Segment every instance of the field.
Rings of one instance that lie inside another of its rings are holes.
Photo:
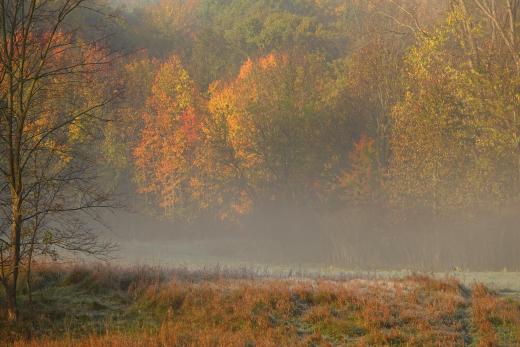
[[[520,346],[520,302],[510,296],[499,295],[479,283],[467,288],[454,278],[434,279],[420,275],[416,275],[393,279],[333,278],[282,278],[264,277],[250,271],[218,269],[197,271],[184,269],[166,270],[145,267],[130,269],[101,266],[81,266],[61,267],[39,266],[33,279],[32,305],[26,292],[21,294],[23,323],[18,328],[1,327],[1,339],[16,347],[108,346],[342,346]]]

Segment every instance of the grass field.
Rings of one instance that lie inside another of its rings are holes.
[[[520,302],[514,297],[495,293],[479,283],[469,287],[452,278],[438,279],[417,275],[391,279],[332,277],[288,279],[267,277],[245,270],[215,269],[211,271],[178,269],[168,271],[146,267],[130,269],[101,266],[82,266],[60,267],[42,266],[37,269],[33,282],[32,305],[25,289],[21,296],[23,323],[17,328],[1,326],[1,339],[16,347],[107,346],[121,347],[126,346],[348,346],[520,346]]]

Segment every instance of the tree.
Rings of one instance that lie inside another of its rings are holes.
[[[352,130],[348,113],[337,107],[341,102],[341,93],[336,92],[334,82],[336,78],[327,68],[321,55],[293,56],[273,53],[254,60],[250,59],[243,63],[237,78],[227,83],[221,82],[212,85],[208,117],[205,126],[207,147],[206,155],[213,154],[218,157],[203,159],[211,168],[207,175],[213,177],[209,182],[219,185],[208,190],[224,194],[213,199],[220,202],[225,215],[242,214],[249,212],[252,207],[269,205],[290,206],[316,204],[318,193],[325,180],[324,172],[328,164],[335,161],[335,155],[349,149],[343,145],[351,140],[349,134]]]
[[[201,135],[200,131],[200,112],[196,109],[198,97],[194,85],[187,72],[182,66],[179,57],[172,56],[161,65],[156,74],[151,90],[151,94],[147,102],[147,109],[142,116],[144,126],[141,131],[139,141],[134,149],[134,154],[137,184],[140,192],[145,194],[155,203],[163,209],[166,214],[186,217],[188,213],[193,212],[190,208],[192,204],[191,187],[196,184],[195,163],[195,157]]]
[[[126,61],[120,60],[115,70],[116,77],[120,82],[118,88],[122,91],[122,95],[111,103],[108,111],[114,121],[107,123],[103,130],[104,137],[100,150],[103,154],[104,166],[106,166],[108,176],[106,181],[114,186],[130,187],[131,191],[135,188],[133,180],[134,176],[133,167],[133,151],[137,146],[140,140],[141,132],[145,126],[145,121],[142,116],[146,112],[147,101],[150,97],[155,76],[161,64],[158,59],[150,57],[146,51],[140,51],[134,54],[129,55]]]
[[[74,28],[67,21],[71,13],[88,4],[87,0],[33,1],[15,0],[0,2],[0,178],[0,208],[5,222],[0,233],[0,280],[6,292],[8,321],[15,321],[18,316],[16,295],[19,273],[23,262],[37,250],[47,252],[56,248],[93,253],[106,250],[106,246],[97,242],[96,236],[83,222],[82,213],[91,213],[95,208],[108,206],[109,194],[98,189],[95,156],[88,151],[89,141],[96,136],[97,126],[103,118],[102,109],[114,96],[108,85],[101,88],[96,78],[110,64],[111,56],[97,44],[82,41]]]
[[[454,211],[465,210],[504,203],[517,196],[520,187],[518,183],[519,155],[518,134],[519,124],[517,115],[518,107],[518,74],[514,55],[496,37],[496,27],[486,24],[487,19],[475,9],[475,17],[469,14],[466,2],[455,2],[445,23],[427,35],[420,35],[418,44],[411,51],[407,58],[406,90],[404,100],[396,105],[392,114],[394,129],[391,140],[392,158],[390,165],[390,188],[394,201],[409,208],[418,205],[438,216]]]

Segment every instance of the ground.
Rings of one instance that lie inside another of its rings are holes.
[[[378,279],[371,276],[293,276],[289,278],[264,276],[246,269],[230,270],[219,268],[208,270],[164,270],[147,267],[129,269],[104,266],[81,266],[59,267],[46,265],[37,268],[33,282],[32,305],[26,287],[22,286],[21,302],[23,323],[16,329],[3,324],[0,337],[17,347],[110,346],[305,346],[520,346],[520,302],[516,296],[495,292],[480,284],[466,285],[454,278],[436,278],[420,275]]]

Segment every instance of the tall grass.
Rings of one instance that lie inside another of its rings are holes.
[[[324,346],[464,346],[472,344],[486,346],[514,346],[520,343],[520,315],[518,302],[499,297],[482,286],[466,289],[453,279],[435,280],[421,275],[391,280],[363,279],[295,279],[269,278],[244,270],[221,269],[192,271],[185,269],[168,270],[145,267],[130,269],[102,266],[42,267],[36,271],[35,284],[34,307],[24,309],[27,328],[19,330],[17,339],[10,337],[10,344],[17,347],[114,346]]]

